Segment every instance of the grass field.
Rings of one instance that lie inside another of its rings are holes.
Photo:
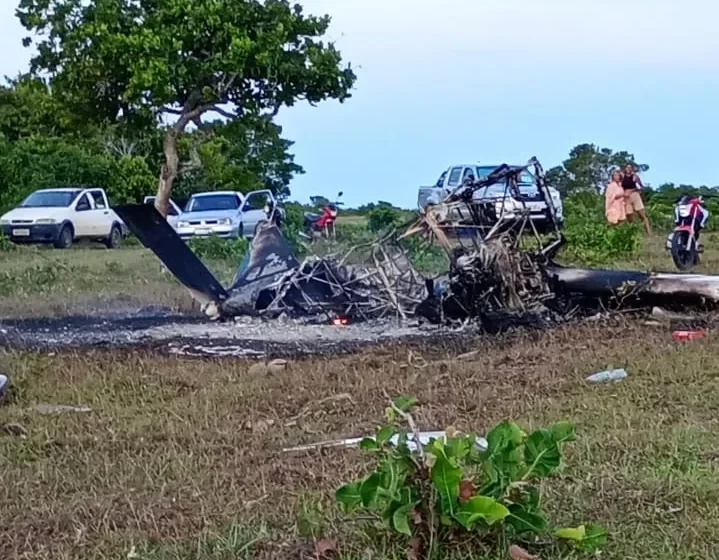
[[[405,542],[367,529],[340,514],[333,503],[333,491],[367,469],[367,459],[352,449],[283,454],[282,447],[370,433],[381,421],[386,402],[382,393],[414,395],[421,401],[417,419],[423,429],[459,428],[483,433],[506,417],[530,429],[568,419],[577,425],[579,440],[568,447],[568,470],[545,486],[552,520],[558,524],[603,523],[611,533],[601,559],[695,560],[716,557],[719,544],[719,350],[711,337],[691,343],[672,343],[669,330],[616,320],[607,325],[589,325],[466,342],[460,347],[441,342],[424,348],[383,347],[346,357],[319,357],[291,362],[285,372],[272,373],[239,359],[208,360],[157,356],[145,352],[89,351],[52,354],[0,349],[0,371],[11,373],[15,384],[12,402],[0,405],[0,424],[20,424],[27,437],[0,433],[0,557],[40,560],[185,560],[311,558],[313,542],[324,537],[336,539],[342,560],[405,559]],[[187,309],[192,305],[183,288],[162,271],[156,258],[138,247],[113,252],[95,248],[64,251],[24,250],[2,254],[0,315],[55,314],[122,301]],[[505,546],[479,549],[459,545],[442,553],[443,560],[497,560],[509,557]],[[636,268],[672,269],[658,237],[649,241]],[[583,378],[607,367],[627,367],[628,379],[615,385],[589,385]],[[91,407],[92,412],[44,416],[31,408],[40,402]],[[535,549],[543,560],[576,556],[548,546]],[[701,269],[719,271],[719,252],[707,251]],[[211,263],[213,270],[226,280],[236,263]],[[473,358],[455,359],[467,350],[478,350]]]

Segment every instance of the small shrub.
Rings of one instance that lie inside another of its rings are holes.
[[[200,259],[217,260],[227,260],[238,264],[250,248],[248,240],[244,238],[231,239],[227,239],[211,236],[203,238],[191,238],[188,243],[191,249]]]
[[[564,254],[571,260],[589,266],[594,266],[611,263],[617,260],[627,260],[637,256],[641,249],[644,236],[642,225],[638,223],[621,225],[614,227],[607,224],[604,212],[604,198],[591,192],[583,192],[569,195],[564,204],[566,223],[564,234],[567,240],[567,246]]]
[[[377,206],[368,212],[367,217],[367,227],[369,231],[377,233],[397,226],[402,222],[402,213],[398,210],[394,208],[386,206]]]
[[[486,449],[480,448],[474,435],[465,435],[447,430],[446,438],[434,439],[423,445],[407,427],[415,424],[409,412],[416,402],[413,398],[400,397],[386,411],[388,423],[377,430],[375,437],[362,440],[360,448],[376,457],[376,469],[368,476],[336,490],[336,500],[346,512],[362,511],[364,515],[377,520],[394,533],[411,539],[409,544],[416,554],[420,548],[429,559],[437,550],[444,549],[462,533],[476,537],[488,546],[498,547],[508,540],[546,537],[551,534],[564,541],[570,541],[581,551],[596,551],[606,543],[606,530],[596,525],[582,525],[577,528],[552,531],[541,507],[541,482],[554,475],[562,468],[562,445],[576,439],[574,425],[559,422],[549,429],[537,430],[528,435],[512,422],[504,421],[488,433]]]
[[[6,252],[15,250],[18,247],[10,241],[1,231],[0,234],[0,252]]]

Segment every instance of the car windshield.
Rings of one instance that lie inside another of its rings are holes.
[[[39,208],[40,207],[68,207],[75,199],[81,191],[79,190],[73,190],[71,191],[42,191],[34,192],[23,201],[21,207]]]
[[[532,186],[534,183],[534,179],[532,174],[525,170],[520,174],[519,178],[518,183],[520,187],[528,186]],[[477,170],[479,174],[479,178],[485,178],[491,174],[498,166],[478,166]]]
[[[231,210],[238,209],[239,205],[237,196],[233,194],[218,194],[214,195],[206,195],[193,197],[189,200],[185,212],[201,212],[208,211]]]

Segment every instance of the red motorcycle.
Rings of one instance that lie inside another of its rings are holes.
[[[710,213],[703,205],[701,196],[684,195],[676,202],[674,209],[675,229],[666,239],[666,248],[670,253],[677,268],[681,271],[688,271],[699,262],[699,254],[701,250],[699,242],[699,234],[706,224]]]
[[[322,211],[320,214],[308,212],[304,213],[304,225],[302,235],[307,239],[312,241],[318,233],[323,237],[327,239],[334,238],[336,234],[335,224],[337,219],[339,208],[343,203],[338,200],[334,201],[330,201],[323,197],[319,196],[314,196],[309,198],[315,206],[322,206]],[[337,200],[343,195],[343,192],[338,192]]]

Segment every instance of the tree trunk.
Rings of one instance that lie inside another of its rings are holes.
[[[181,130],[177,130],[180,120],[176,125],[167,131],[163,146],[165,160],[162,167],[159,180],[158,190],[155,202],[155,206],[159,212],[163,217],[167,217],[172,188],[178,173],[179,163],[179,157],[177,151],[177,138]]]

